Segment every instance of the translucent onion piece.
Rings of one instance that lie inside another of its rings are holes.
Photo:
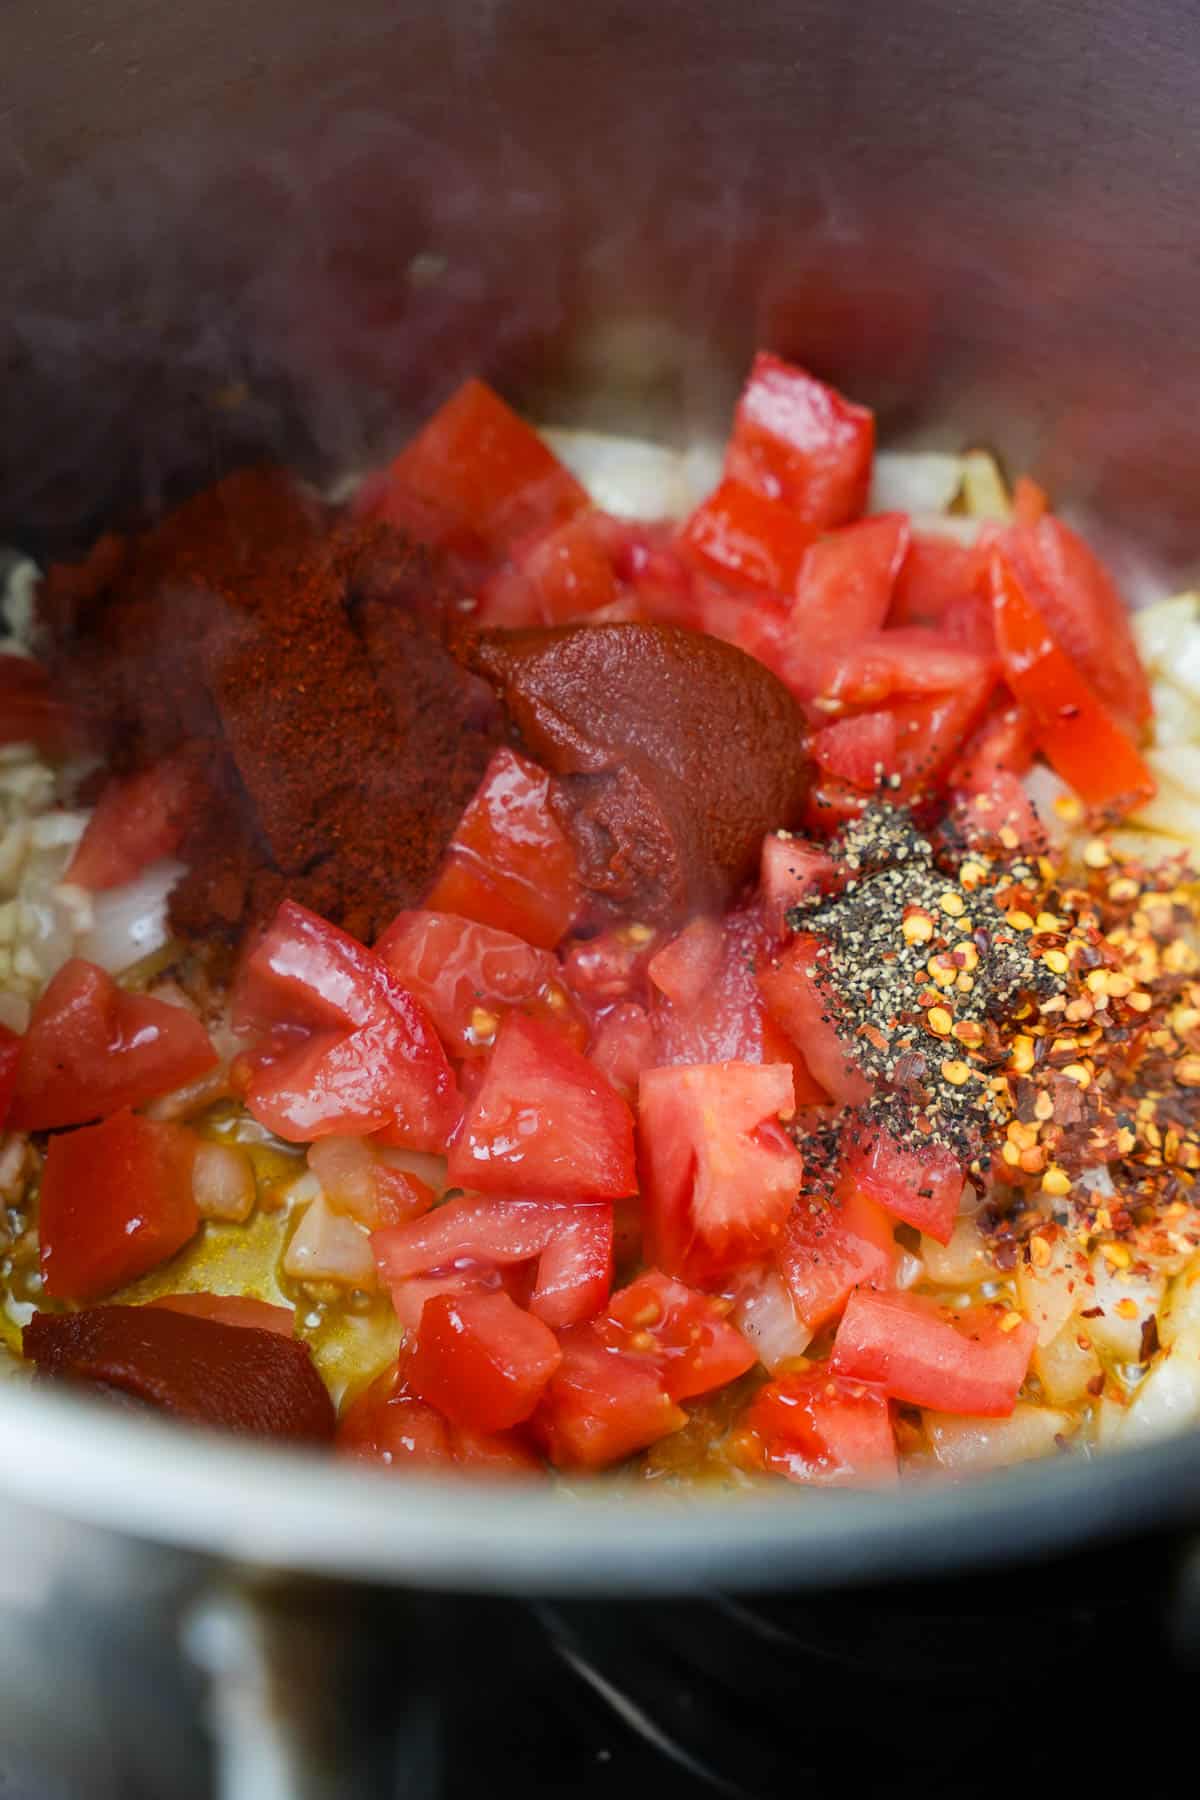
[[[368,1235],[355,1221],[334,1211],[319,1194],[307,1207],[285,1253],[283,1267],[287,1276],[300,1281],[327,1281],[354,1288],[367,1289],[375,1286],[376,1272]]]
[[[763,1365],[772,1372],[787,1360],[804,1355],[813,1335],[797,1317],[787,1288],[777,1273],[770,1271],[747,1277],[734,1301],[732,1321],[755,1349]]]
[[[1125,1446],[1140,1444],[1193,1426],[1200,1418],[1200,1326],[1188,1325],[1155,1360],[1116,1427],[1115,1439]]]
[[[679,519],[685,517],[719,480],[720,462],[698,448],[685,453],[643,440],[593,431],[553,427],[540,429],[542,437],[582,484],[598,507],[619,517],[643,519]]]
[[[1008,1419],[974,1419],[926,1412],[925,1423],[937,1462],[944,1468],[955,1471],[982,1471],[1053,1454],[1058,1447],[1057,1439],[1071,1435],[1076,1422],[1065,1412],[1018,1402]]]
[[[93,927],[79,938],[77,953],[116,974],[162,946],[168,939],[166,904],[168,894],[185,869],[179,862],[167,859],[152,864],[134,882],[93,895]]]
[[[902,451],[884,452],[875,455],[867,510],[872,513],[898,511],[914,514],[943,514],[958,498],[963,482],[963,459],[959,456],[940,452]]]
[[[237,1145],[205,1141],[198,1146],[193,1167],[193,1196],[202,1217],[242,1223],[251,1216],[256,1201],[256,1186],[253,1166],[247,1153]]]

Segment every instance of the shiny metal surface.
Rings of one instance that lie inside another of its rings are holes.
[[[0,213],[6,253],[0,271],[0,537],[41,550],[82,540],[101,521],[207,479],[232,458],[269,453],[327,472],[379,450],[468,370],[480,368],[539,411],[687,436],[715,428],[750,349],[761,341],[802,358],[879,407],[886,430],[947,444],[978,436],[1170,560],[1191,552],[1200,413],[1191,403],[1200,297],[1193,205],[1200,158],[1200,28],[1188,0],[973,0],[909,5],[812,0],[739,9],[706,1],[445,0],[438,7],[383,0],[210,0],[201,8],[131,0],[10,0],[0,11]],[[679,1509],[656,1493],[612,1502],[433,1490],[178,1434],[9,1387],[0,1390],[0,1489],[13,1504],[255,1563],[467,1588],[569,1590],[868,1580],[900,1562],[907,1570],[1049,1553],[1074,1541],[1194,1520],[1200,1510],[1200,1438],[1105,1463],[1018,1471],[972,1487],[889,1498],[817,1495]]]

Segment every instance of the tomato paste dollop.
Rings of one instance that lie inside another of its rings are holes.
[[[808,790],[810,773],[801,708],[770,670],[730,644],[681,627],[631,623],[482,632],[463,649],[468,664],[493,682],[528,752],[557,777],[564,823],[576,844],[584,886],[600,905],[649,923],[719,907],[754,873],[764,832],[795,823]]]

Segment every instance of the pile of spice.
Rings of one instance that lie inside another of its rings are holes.
[[[999,1267],[1012,1266],[1023,1244],[1034,1261],[1049,1255],[1044,1236],[1047,1214],[1100,1248],[1116,1270],[1136,1265],[1122,1238],[1159,1223],[1175,1229],[1187,1217],[1200,1157],[1200,887],[1182,864],[1117,863],[1104,839],[1093,839],[1072,859],[960,852],[920,834],[907,814],[880,804],[844,834],[838,849],[843,891],[792,910],[788,922],[821,938],[818,966],[833,1022],[877,1092],[867,1106],[910,1140],[914,1130],[954,1149],[977,1178],[990,1171],[993,1185],[980,1222],[997,1242]]]

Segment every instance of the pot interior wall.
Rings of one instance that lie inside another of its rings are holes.
[[[268,453],[325,473],[379,452],[468,371],[480,368],[537,411],[685,437],[717,430],[745,358],[759,341],[795,355],[875,404],[893,433],[947,444],[982,436],[1065,498],[1101,511],[1172,559],[1186,554],[1200,412],[1179,402],[1195,366],[1200,267],[1191,245],[1200,42],[1187,0],[1102,0],[1085,10],[1024,0],[770,4],[740,11],[703,0],[604,0],[574,9],[552,0],[447,0],[437,7],[384,0],[210,0],[206,7],[152,7],[143,0],[9,0],[0,27],[8,94],[0,148],[5,255],[0,347],[9,422],[0,447],[0,538],[46,548],[82,538],[101,521],[201,483],[230,461]]]

